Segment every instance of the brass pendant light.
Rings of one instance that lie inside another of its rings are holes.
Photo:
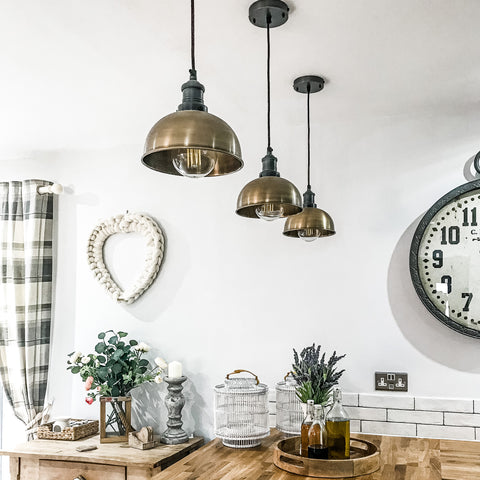
[[[259,0],[251,5],[249,11],[249,19],[253,25],[267,29],[267,154],[262,160],[262,171],[257,179],[250,182],[243,188],[238,197],[236,211],[238,215],[250,218],[260,218],[269,221],[295,214],[301,211],[301,197],[297,188],[289,181],[280,177],[277,167],[277,158],[272,154],[270,120],[270,29],[284,24],[288,19],[288,7],[282,0]]]
[[[228,124],[218,117],[209,113],[203,99],[204,87],[197,79],[197,73],[195,67],[195,42],[194,27],[195,19],[194,0],[191,0],[191,60],[190,79],[182,85],[183,99],[176,112],[162,118],[152,127],[146,139],[142,163],[152,169],[166,174],[181,175],[192,178],[219,176],[235,172],[243,167],[240,144],[235,133]]]
[[[307,190],[304,194],[303,209],[301,213],[289,217],[285,223],[283,234],[292,237],[298,237],[308,242],[313,241],[320,237],[330,236],[336,233],[333,220],[327,212],[318,208],[315,203],[315,194],[311,191],[310,177],[310,94],[323,90],[324,82],[323,78],[311,75],[297,78],[294,82],[294,88],[296,91],[307,95],[307,125],[308,163]]]

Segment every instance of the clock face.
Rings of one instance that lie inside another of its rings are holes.
[[[443,197],[430,208],[422,219],[414,235],[410,252],[410,270],[414,286],[422,302],[433,315],[447,326],[463,334],[480,338],[480,181],[474,181],[456,188]]]

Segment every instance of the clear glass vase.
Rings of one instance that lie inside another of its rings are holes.
[[[131,426],[131,397],[100,397],[100,443],[128,442],[128,435],[133,430]]]

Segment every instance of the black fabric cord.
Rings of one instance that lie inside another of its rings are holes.
[[[307,88],[307,141],[308,157],[307,155],[308,161],[308,168],[307,185],[307,189],[311,189],[310,180],[310,172],[311,156],[310,149],[311,151],[310,144],[311,144],[310,139],[311,135],[310,120],[310,83],[308,83]]]
[[[191,67],[194,72],[195,72],[196,67],[195,69],[195,11],[194,0],[191,0]]]
[[[267,149],[268,153],[272,153],[271,142],[271,125],[270,118],[271,114],[270,85],[270,29],[271,17],[268,13],[267,20],[267,144],[268,142]]]

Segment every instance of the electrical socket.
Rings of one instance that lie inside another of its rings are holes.
[[[408,391],[408,374],[399,372],[375,372],[375,390],[388,391],[401,391],[405,392]]]

